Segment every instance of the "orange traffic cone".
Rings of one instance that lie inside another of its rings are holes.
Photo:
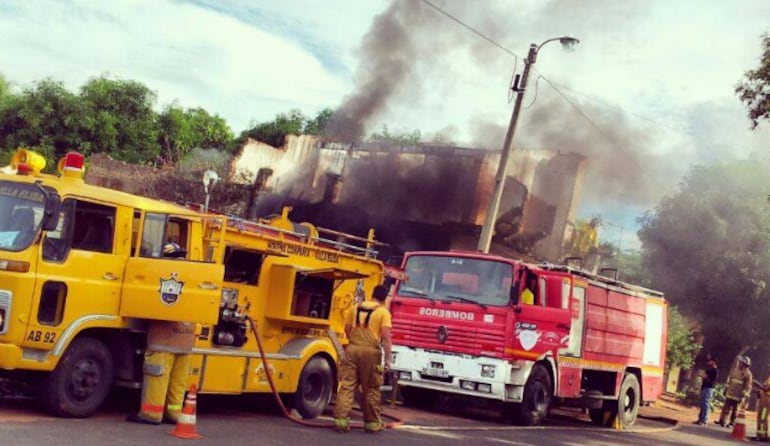
[[[732,432],[730,437],[736,440],[745,441],[746,439],[745,411],[742,407],[737,416],[735,424]]]
[[[188,439],[199,439],[204,438],[196,432],[196,399],[197,385],[192,385],[189,392],[188,392],[181,412],[179,415],[178,421],[174,430],[168,433],[179,438]]]

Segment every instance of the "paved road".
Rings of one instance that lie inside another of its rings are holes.
[[[734,444],[725,428],[682,425],[672,430],[668,424],[656,420],[642,419],[637,427],[640,432],[625,432],[594,428],[579,412],[564,413],[549,419],[546,426],[535,428],[512,427],[498,419],[490,421],[485,413],[466,411],[445,414],[400,407],[389,410],[407,422],[399,428],[375,435],[356,430],[342,435],[326,429],[304,427],[280,417],[271,399],[214,397],[200,396],[197,429],[205,438],[194,443],[199,445],[320,446],[341,445],[361,446],[363,441],[370,445],[376,439],[401,446],[486,444],[499,445],[607,446],[612,445],[723,445]],[[74,444],[78,446],[105,445],[178,445],[183,441],[167,434],[173,426],[150,426],[127,423],[122,420],[136,402],[131,395],[118,395],[112,399],[105,412],[88,419],[58,419],[42,415],[30,401],[0,401],[0,446],[40,446]]]

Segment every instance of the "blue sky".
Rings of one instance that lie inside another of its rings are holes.
[[[607,239],[616,241],[622,225],[624,246],[636,246],[635,219],[667,193],[672,193],[691,164],[767,152],[770,135],[766,125],[753,133],[733,90],[743,72],[758,65],[761,33],[770,31],[770,2],[763,0],[722,1],[714,0],[659,0],[618,2],[613,0],[537,0],[437,1],[443,8],[522,57],[531,43],[568,33],[582,39],[575,52],[565,53],[555,44],[542,48],[530,86],[514,143],[516,148],[577,151],[588,156],[580,214],[587,217],[598,212],[613,224],[603,228]],[[388,0],[116,0],[104,3],[85,0],[3,0],[0,4],[0,72],[19,89],[47,76],[62,81],[73,91],[90,77],[102,74],[141,81],[158,93],[158,108],[173,101],[188,107],[201,106],[224,117],[238,133],[252,122],[271,119],[277,113],[297,108],[310,115],[325,107],[336,107],[357,90],[357,80],[376,59],[360,47],[375,18],[392,5]],[[367,123],[370,132],[385,126],[399,131],[420,130],[425,138],[440,137],[464,146],[500,147],[512,108],[506,92],[514,66],[521,70],[521,62],[415,0],[410,5],[424,7],[414,16],[401,17],[414,54],[404,79]],[[551,88],[539,75],[561,86],[560,93]]]

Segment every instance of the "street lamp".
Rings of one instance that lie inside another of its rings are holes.
[[[477,250],[486,254],[489,250],[494,226],[498,213],[503,191],[509,156],[512,148],[512,143],[526,88],[531,67],[535,63],[539,50],[546,44],[553,41],[559,41],[566,50],[571,50],[580,40],[567,36],[547,39],[539,45],[531,44],[528,55],[524,62],[524,66],[521,78],[520,85],[517,86],[515,81],[513,88],[517,95],[512,115],[503,146],[500,160],[496,174],[494,192],[488,207]]]

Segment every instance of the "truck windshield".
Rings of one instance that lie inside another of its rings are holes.
[[[45,197],[34,184],[21,184],[4,181],[0,181],[0,250],[9,251],[20,251],[29,247],[39,232],[44,212]]]
[[[421,256],[408,257],[405,269],[407,280],[401,283],[397,292],[400,296],[409,297],[420,297],[435,300],[440,300],[474,302],[484,305],[508,305],[510,298],[510,290],[512,279],[512,265],[497,261],[453,256]]]

